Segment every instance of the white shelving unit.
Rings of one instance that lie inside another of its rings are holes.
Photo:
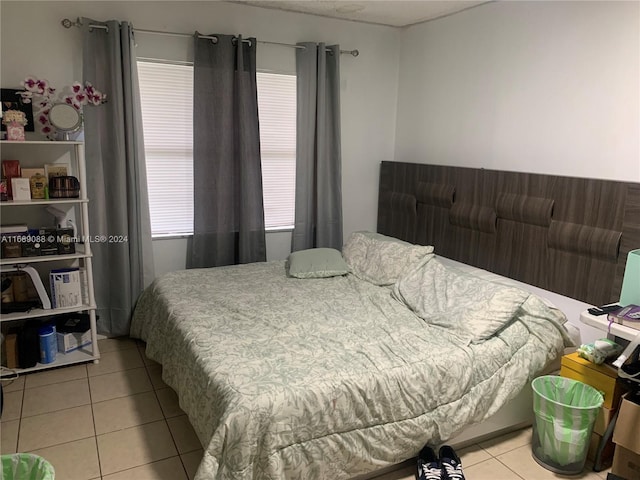
[[[83,143],[74,141],[28,141],[20,142],[0,141],[1,159],[15,159],[20,161],[21,167],[40,167],[47,163],[55,163],[58,158],[68,159],[71,166],[70,175],[77,176],[80,187],[80,198],[55,199],[0,202],[0,209],[3,217],[9,213],[19,211],[31,212],[35,210],[43,210],[50,205],[73,210],[78,226],[78,235],[85,243],[76,243],[75,253],[71,254],[10,258],[0,258],[0,266],[4,272],[7,268],[29,265],[42,267],[46,270],[41,274],[44,285],[48,287],[49,282],[46,268],[46,264],[83,267],[86,271],[88,303],[70,308],[53,308],[49,309],[35,308],[26,312],[0,313],[0,323],[21,321],[31,319],[40,319],[70,313],[87,312],[89,315],[92,341],[91,345],[66,354],[58,353],[54,362],[45,364],[37,363],[34,367],[17,369],[17,373],[24,373],[91,361],[98,363],[100,357],[97,340],[96,313],[92,265],[92,259],[89,226],[88,201],[86,182],[86,167]],[[32,227],[40,227],[43,225],[28,225]]]

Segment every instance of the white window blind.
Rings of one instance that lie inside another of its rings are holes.
[[[193,66],[138,61],[138,68],[141,98],[152,232],[153,237],[193,234]],[[294,224],[295,190],[296,122],[296,76],[258,72],[257,78],[265,224],[268,229],[290,228]]]
[[[193,66],[138,61],[138,68],[146,161],[152,235],[157,236],[193,234]]]
[[[257,72],[258,106],[260,130],[260,145],[261,149],[265,222],[267,228],[285,228],[294,226],[296,145],[296,75],[291,75]]]

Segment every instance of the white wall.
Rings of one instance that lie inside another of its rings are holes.
[[[384,27],[220,2],[148,1],[115,2],[111,1],[55,2],[4,1],[0,3],[1,23],[1,85],[5,88],[19,88],[19,83],[27,74],[46,78],[55,86],[61,87],[81,78],[81,35],[79,29],[68,30],[59,25],[62,19],[86,16],[98,20],[116,19],[130,21],[136,28],[162,31],[241,34],[272,42],[293,43],[304,41],[339,43],[342,49],[359,49],[360,55],[357,59],[345,54],[341,58],[341,75],[344,235],[356,230],[375,230],[379,161],[393,157],[396,112],[400,30]],[[190,39],[136,34],[139,56],[159,56],[185,60],[190,54]],[[291,48],[258,44],[258,69],[295,73],[295,50]],[[154,241],[157,274],[183,266],[186,256],[186,239]],[[285,259],[290,249],[290,234],[268,233],[267,250],[269,259]]]
[[[598,2],[507,2],[490,3],[444,18],[407,29],[402,38],[395,160],[401,161],[486,168],[585,177],[640,181],[640,70],[640,2]]]
[[[210,33],[238,33],[274,42],[323,41],[340,44],[343,49],[359,48],[360,57],[342,56],[342,119],[344,232],[376,228],[379,163],[381,159],[640,181],[640,84],[640,4],[636,2],[495,2],[403,30],[219,2],[145,1],[28,2],[3,0],[0,4],[1,24],[1,86],[15,88],[28,73],[48,79],[59,87],[81,78],[81,46],[79,29],[65,30],[59,20],[87,16],[100,20],[113,19],[128,20],[141,29]],[[190,40],[138,34],[139,55],[182,59],[190,57]],[[153,241],[157,274],[184,267],[186,256],[186,239]],[[283,72],[294,72],[294,49],[259,44],[258,68]],[[284,259],[289,251],[289,233],[267,234],[268,259]]]

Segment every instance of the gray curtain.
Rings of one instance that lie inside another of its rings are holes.
[[[85,149],[87,168],[87,186],[89,199],[90,234],[94,238],[105,238],[91,244],[93,256],[93,268],[99,332],[111,336],[128,335],[131,315],[139,294],[154,278],[142,124],[136,62],[132,27],[125,22],[120,23],[116,21],[99,22],[83,17],[83,81],[89,81],[98,89],[107,94],[107,103],[102,106],[84,106]],[[89,25],[105,25],[109,29],[93,28]]]
[[[194,79],[194,231],[189,267],[208,267],[262,261],[266,260],[264,216],[256,82],[256,40],[252,38],[243,41],[242,37],[215,34],[217,41],[201,38],[195,34]]]
[[[295,225],[292,237],[292,251],[311,248],[322,247],[341,249],[343,240],[342,227],[341,162],[340,107],[339,91],[340,87],[339,63],[340,50],[338,45],[327,47],[322,43],[299,43],[306,49],[297,49],[296,56],[297,84],[297,150],[296,173]]]

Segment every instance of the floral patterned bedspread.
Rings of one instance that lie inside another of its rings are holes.
[[[163,365],[163,380],[178,393],[181,408],[187,413],[205,451],[195,479],[345,479],[400,462],[415,455],[425,443],[440,444],[467,426],[490,417],[562,351],[567,337],[556,312],[537,301],[540,310],[522,314],[492,338],[477,344],[465,342],[441,326],[428,324],[391,295],[391,288],[375,286],[350,275],[323,279],[286,278],[283,261],[174,272],[159,278],[140,296],[132,323],[131,336],[147,341],[147,355]]]

